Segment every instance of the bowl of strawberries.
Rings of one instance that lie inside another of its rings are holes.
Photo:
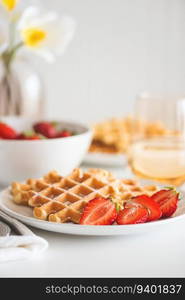
[[[61,121],[36,120],[19,117],[1,117],[0,122],[0,185],[6,185],[15,180],[23,180],[28,177],[32,178],[40,176],[44,173],[46,173],[52,169],[58,170],[61,174],[66,175],[79,165],[87,151],[91,141],[92,133],[88,126],[73,122]]]

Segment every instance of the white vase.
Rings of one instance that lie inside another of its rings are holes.
[[[43,105],[44,95],[44,91],[42,82],[40,76],[28,60],[21,58],[15,58],[12,62],[8,70],[6,69],[2,60],[0,60],[0,115],[16,115],[39,118],[42,117],[44,108]]]

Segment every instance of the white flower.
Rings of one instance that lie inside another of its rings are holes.
[[[10,35],[9,37],[10,29],[10,25],[12,29],[12,30],[16,29],[16,24],[20,18],[26,7],[39,5],[39,0],[0,0],[0,54],[6,50],[10,44]],[[18,36],[14,36],[14,41],[15,43],[19,41]]]
[[[74,34],[75,28],[75,23],[72,18],[67,16],[60,18],[58,14],[54,12],[50,12],[43,14],[38,7],[28,7],[23,13],[17,25],[17,29],[19,32],[21,37],[21,41],[26,48],[43,57],[49,62],[53,62],[56,56],[62,54],[71,40]]]

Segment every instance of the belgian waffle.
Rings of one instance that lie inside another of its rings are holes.
[[[139,194],[150,194],[156,192],[157,188],[156,186],[149,186],[141,187],[137,181],[129,179],[124,179],[120,180],[115,178],[111,173],[101,169],[90,169],[86,172],[84,172],[80,169],[75,169],[69,176],[63,177],[54,171],[49,173],[41,179],[28,179],[25,184],[16,182],[12,183],[11,192],[13,196],[13,200],[18,204],[26,205],[32,207],[34,217],[39,219],[62,223],[68,222],[79,223],[82,211],[87,202],[94,198],[99,196],[106,197],[111,197],[116,202],[122,203],[130,198]]]
[[[96,124],[93,127],[94,134],[93,135],[93,140],[89,150],[91,152],[119,153],[126,152],[131,141],[132,136],[137,134],[148,137],[177,135],[179,132],[174,132],[167,129],[162,122],[158,121],[152,122],[146,122],[143,120],[135,119],[130,116],[123,118],[112,118]]]

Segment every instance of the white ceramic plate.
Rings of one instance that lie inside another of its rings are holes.
[[[39,220],[34,218],[32,214],[32,209],[28,207],[17,205],[13,202],[10,194],[8,189],[4,189],[0,194],[0,209],[9,215],[19,220],[28,225],[45,230],[50,231],[68,234],[85,235],[93,235],[98,236],[103,235],[101,236],[108,235],[117,235],[134,234],[148,232],[154,230],[158,227],[167,225],[174,222],[181,220],[185,218],[185,197],[179,201],[179,205],[177,210],[173,217],[153,222],[145,223],[143,224],[125,225],[99,226],[70,224],[72,223],[61,224],[45,221]]]
[[[125,155],[123,154],[116,154],[98,153],[87,153],[83,161],[85,163],[89,165],[107,166],[113,167],[117,167],[124,166],[127,164],[127,160]]]

